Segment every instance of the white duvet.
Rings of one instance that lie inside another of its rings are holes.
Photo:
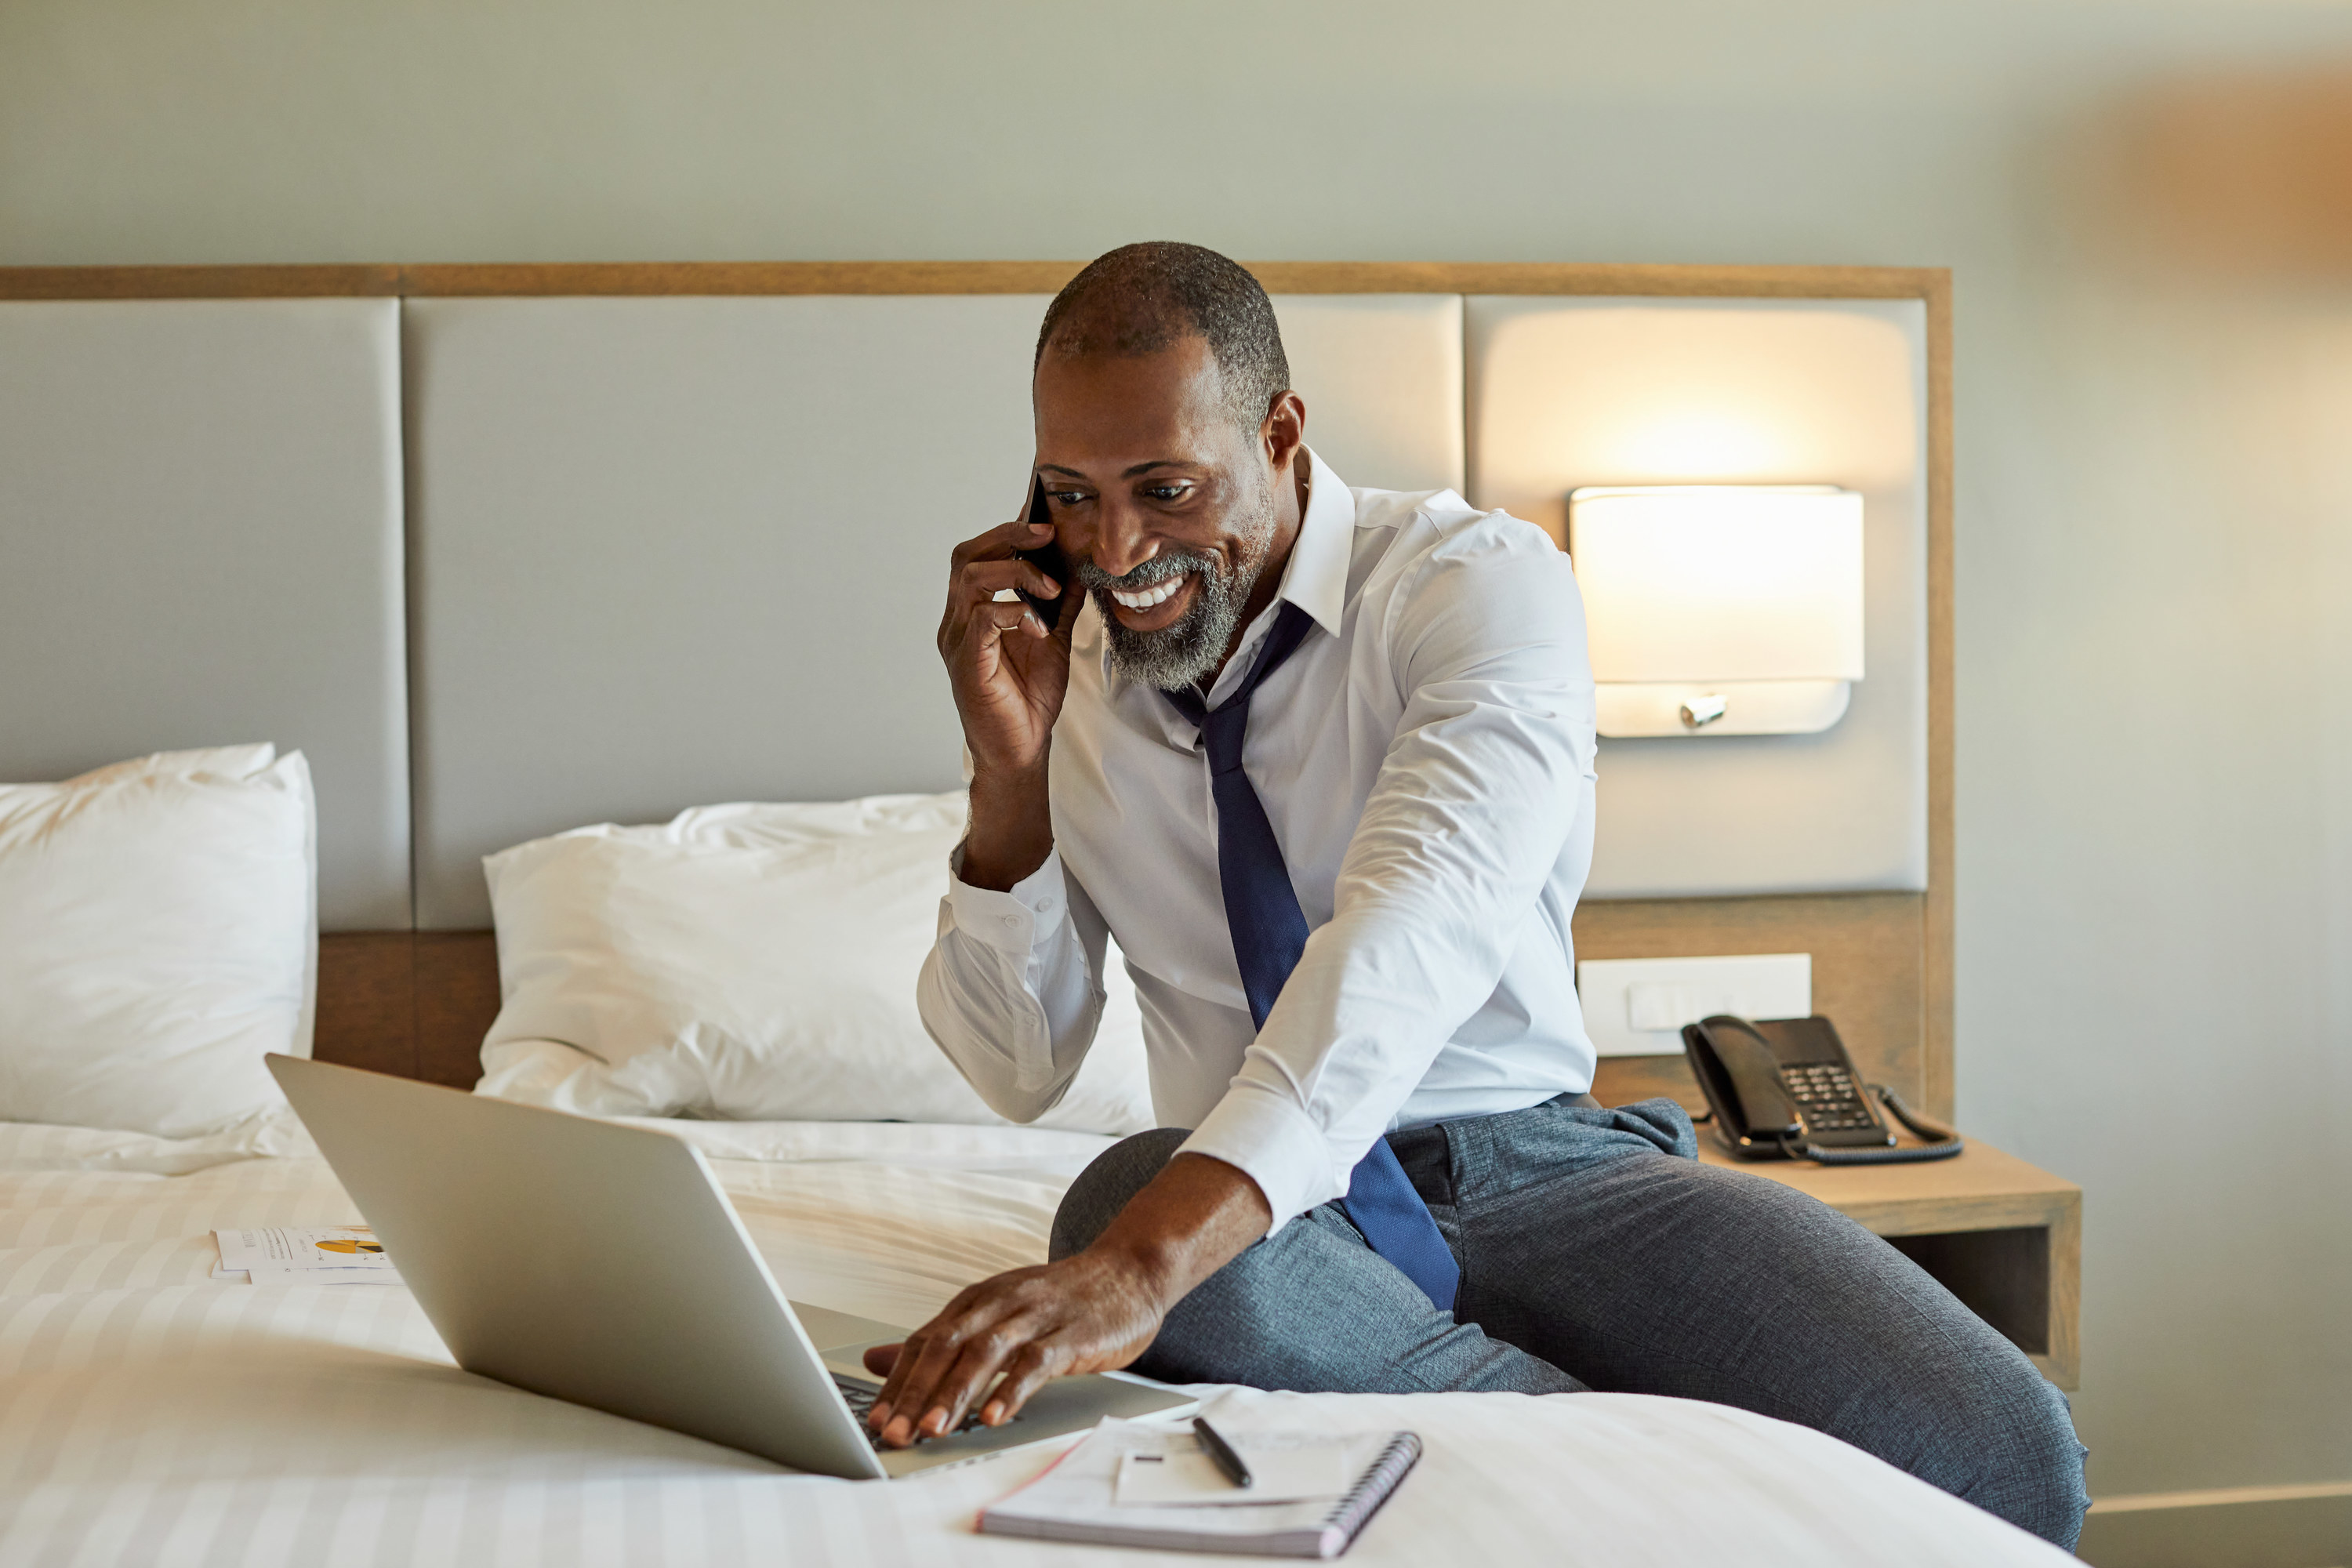
[[[1204,1560],[979,1537],[975,1511],[1037,1472],[1058,1444],[889,1484],[795,1475],[732,1450],[505,1387],[456,1370],[405,1290],[385,1286],[266,1288],[211,1279],[213,1228],[348,1223],[359,1218],[298,1127],[276,1119],[201,1142],[0,1123],[0,1563],[296,1564],[592,1563],[797,1564],[1131,1563]],[[1425,1459],[1350,1553],[1364,1563],[1882,1564],[2059,1563],[2064,1554],[1846,1446],[1800,1428],[1710,1405],[1627,1395],[1300,1395],[1230,1391],[1221,1412],[1235,1425],[1419,1431]],[[899,1323],[920,1321],[973,1278],[1041,1258],[1058,1192],[1108,1139],[971,1125],[673,1123],[705,1148],[788,1294]]]

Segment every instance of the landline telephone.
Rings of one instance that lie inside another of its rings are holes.
[[[1755,1022],[1718,1014],[1682,1030],[1687,1058],[1707,1101],[1717,1137],[1739,1159],[1806,1158],[1830,1164],[1925,1161],[1958,1155],[1965,1145],[1958,1131],[1910,1110],[1889,1088],[1862,1084],[1830,1020],[1822,1016]],[[1871,1105],[1872,1096],[1926,1144],[1903,1148]]]

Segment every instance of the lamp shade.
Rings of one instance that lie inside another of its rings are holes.
[[[1593,676],[1601,683],[1850,682],[1864,678],[1864,500],[1855,493],[1827,486],[1581,488],[1570,494],[1568,544],[1584,602]]]

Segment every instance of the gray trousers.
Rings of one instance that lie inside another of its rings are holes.
[[[1565,1098],[1523,1110],[1391,1134],[1389,1139],[1462,1268],[1459,1300],[1447,1314],[1370,1248],[1336,1204],[1313,1209],[1245,1251],[1179,1302],[1135,1370],[1158,1378],[1312,1392],[1635,1392],[1719,1402],[1825,1432],[2070,1550],[2085,1510],[2083,1456],[2065,1402],[2021,1353],[1904,1256],[1835,1210],[1773,1181],[1698,1163],[1688,1116],[1664,1099],[1610,1110]],[[1186,1133],[1165,1129],[1128,1138],[1093,1162],[1067,1192],[1053,1226],[1052,1256],[1082,1250],[1164,1165]]]

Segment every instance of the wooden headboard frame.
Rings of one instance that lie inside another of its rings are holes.
[[[1927,891],[1588,902],[1575,915],[1577,953],[1588,958],[1806,951],[1813,955],[1814,1006],[1834,1019],[1864,1071],[1948,1117],[1953,1098],[1952,525],[1950,279],[1943,268],[1622,266],[1526,263],[1251,263],[1271,293],[1433,293],[1586,296],[1922,300],[1927,321],[1929,885]],[[0,300],[259,298],[1054,293],[1081,263],[978,261],[55,268],[0,268]],[[478,1045],[499,1005],[492,933],[401,931],[333,933],[322,939],[316,1052],[321,1058],[466,1087],[478,1076]],[[1604,1059],[1595,1092],[1609,1104],[1664,1093],[1696,1104],[1696,1089],[1678,1058]]]

